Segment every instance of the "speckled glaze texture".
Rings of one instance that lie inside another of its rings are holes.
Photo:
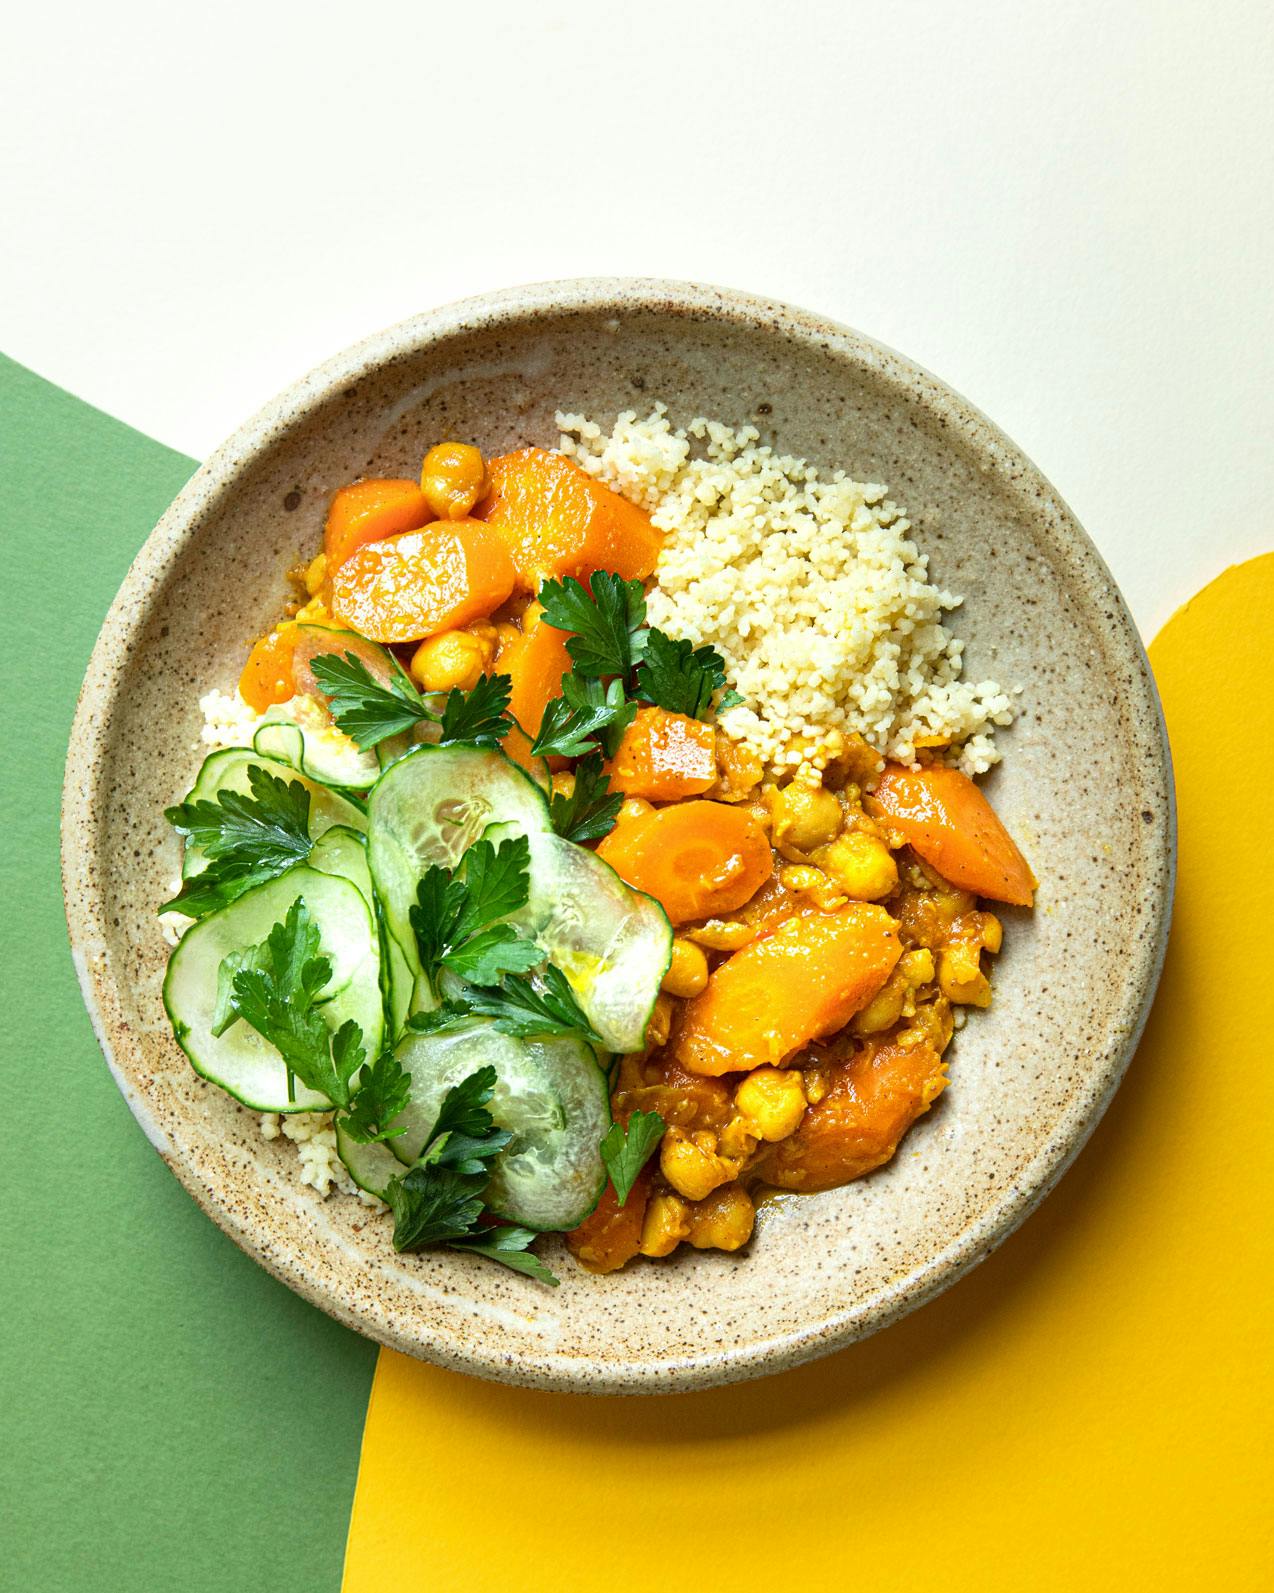
[[[653,1392],[709,1385],[780,1370],[874,1332],[949,1285],[1003,1241],[1059,1179],[1104,1110],[1136,1045],[1160,969],[1170,914],[1175,834],[1170,764],[1161,713],[1144,653],[1109,571],[1062,501],[1031,463],[972,406],[911,362],[856,333],[790,307],[703,286],[627,279],[574,281],[512,290],[426,314],[373,337],[307,376],[242,428],[196,474],[146,542],[108,615],[89,667],[70,744],[64,797],[63,872],[71,939],[86,1001],[116,1080],[153,1144],[195,1199],[233,1239],[297,1292],[364,1334],[432,1362],[512,1383],[567,1390]],[[555,444],[558,406],[606,421],[658,397],[680,422],[700,413],[758,427],[764,440],[862,479],[885,481],[910,513],[939,582],[967,596],[954,625],[967,640],[967,672],[1022,685],[1021,712],[986,788],[1042,880],[1035,913],[1009,909],[991,1011],[973,1015],[949,1052],[952,1086],[884,1170],[838,1191],[765,1203],[752,1246],[740,1255],[694,1252],[599,1279],[579,1271],[556,1240],[544,1246],[563,1283],[553,1291],[483,1262],[447,1253],[396,1257],[384,1221],[347,1197],[323,1201],[298,1184],[291,1145],[261,1139],[256,1117],[195,1076],[171,1037],[159,995],[167,951],[154,914],[179,863],[162,809],[186,789],[200,761],[198,695],[234,683],[248,643],[278,618],[288,567],[317,548],[330,492],[359,474],[412,475],[429,444],[455,434],[493,453],[526,443]]]

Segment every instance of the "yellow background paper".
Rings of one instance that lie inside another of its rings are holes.
[[[539,1394],[486,1384],[382,1351],[369,1407],[343,1592],[519,1593],[702,1593],[738,1587],[781,1593],[839,1590],[1241,1590],[1274,1587],[1269,1456],[1274,1422],[1268,1309],[1274,1289],[1274,965],[1274,745],[1267,707],[1274,667],[1274,554],[1228,571],[1174,617],[1151,648],[1177,763],[1181,852],[1177,911],[1159,1001],[1123,1089],[1074,1169],[1024,1229],[955,1289],[894,1327],[829,1359],[756,1383],[663,1399]]]

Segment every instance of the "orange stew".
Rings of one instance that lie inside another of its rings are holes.
[[[878,1168],[943,1090],[956,1009],[990,1003],[988,959],[1000,949],[1001,923],[978,899],[1030,906],[1036,884],[1028,864],[980,790],[929,746],[914,768],[884,763],[860,737],[848,736],[841,756],[819,772],[767,774],[755,752],[729,739],[712,721],[641,704],[603,766],[610,788],[625,798],[612,829],[592,845],[625,882],[660,902],[675,930],[672,960],[641,1051],[617,1060],[612,1107],[621,1125],[639,1110],[663,1117],[663,1138],[621,1205],[612,1185],[568,1243],[583,1267],[608,1273],[638,1255],[665,1256],[682,1244],[734,1251],[751,1237],[757,1196],[766,1190],[827,1190]],[[662,539],[645,514],[558,454],[531,447],[487,461],[470,444],[444,443],[429,451],[419,479],[360,480],[336,492],[296,620],[351,631],[349,647],[380,658],[360,637],[390,646],[422,691],[468,690],[493,671],[510,678],[508,757],[565,796],[575,785],[571,759],[555,758],[552,775],[531,745],[572,666],[566,633],[547,623],[535,595],[544,580],[607,571],[642,581],[653,575]],[[307,661],[331,642],[309,640],[290,620],[254,646],[240,682],[243,699],[258,712],[316,686]]]

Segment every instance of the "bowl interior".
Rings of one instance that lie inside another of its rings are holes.
[[[1113,1092],[1144,1015],[1162,954],[1172,870],[1171,790],[1157,701],[1134,629],[1099,557],[1040,474],[972,408],[914,366],[858,336],[789,310],[714,292],[645,284],[582,284],[521,291],[408,322],[330,363],[249,424],[192,481],[143,550],[108,620],[90,669],[69,757],[64,846],[69,918],[86,992],[117,1077],[149,1134],[195,1197],[237,1240],[302,1293],[355,1327],[408,1352],[508,1380],[560,1387],[631,1389],[708,1383],[775,1369],[868,1332],[941,1287],[1005,1236],[1061,1172]],[[320,1200],[297,1183],[292,1147],[261,1138],[255,1117],[194,1076],[170,1036],[159,996],[167,950],[154,917],[179,861],[161,811],[185,790],[199,761],[200,693],[233,686],[248,643],[278,617],[288,567],[317,550],[329,493],[358,474],[412,475],[430,443],[455,434],[491,451],[557,440],[554,409],[581,411],[603,422],[660,399],[678,422],[699,414],[757,426],[763,439],[827,467],[890,484],[940,582],[967,597],[954,625],[967,641],[967,672],[1022,686],[1021,711],[987,789],[1042,880],[1037,911],[1008,910],[991,1011],[973,1016],[949,1051],[952,1086],[884,1170],[839,1191],[764,1203],[754,1244],[744,1256],[693,1253],[598,1280],[562,1260],[554,1292],[450,1253],[396,1258],[383,1225],[352,1199]]]

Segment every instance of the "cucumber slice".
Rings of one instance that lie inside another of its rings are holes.
[[[204,762],[185,800],[189,802],[215,799],[221,791],[250,792],[248,770],[256,765],[277,776],[289,780],[300,780],[310,794],[309,828],[311,837],[316,839],[334,825],[343,825],[360,832],[365,831],[367,821],[361,808],[336,791],[304,777],[293,766],[245,748],[229,748],[212,753]],[[182,877],[189,878],[202,871],[208,863],[201,849],[188,845],[183,856]]]
[[[543,793],[527,775],[496,750],[460,746],[440,747],[421,744],[389,767],[370,792],[368,807],[369,865],[391,932],[415,973],[420,969],[409,917],[419,881],[431,863],[453,869],[469,846],[494,823],[507,825],[511,834],[551,831],[549,808]]]
[[[337,825],[329,828],[314,842],[308,861],[309,867],[347,879],[358,888],[370,909],[375,900],[367,857],[366,840],[364,835],[346,825]]]
[[[530,893],[527,905],[509,920],[539,944],[567,979],[582,1009],[609,1051],[622,1054],[642,1049],[649,1020],[672,956],[672,927],[660,904],[628,886],[595,854],[550,832],[530,834]]]
[[[401,1176],[404,1170],[402,1165],[382,1143],[364,1144],[350,1138],[340,1118],[336,1122],[337,1151],[352,1179],[363,1190],[384,1199],[386,1187],[392,1178]]]
[[[255,1110],[285,1112],[326,1109],[332,1104],[322,1095],[296,1083],[294,1100],[287,1097],[287,1071],[276,1049],[241,1019],[233,1023],[219,1036],[214,1035],[219,966],[227,954],[261,943],[299,897],[304,899],[319,928],[323,953],[331,959],[333,969],[323,1014],[333,1032],[350,1018],[361,1026],[368,1057],[376,1057],[383,1043],[384,1018],[379,979],[379,940],[373,916],[359,890],[345,879],[298,864],[276,879],[255,888],[191,927],[171,954],[162,994],[176,1037],[197,1072]]]
[[[365,836],[345,826],[334,826],[326,831],[314,846],[309,859],[309,866],[347,879],[359,889],[374,914],[380,938],[381,974],[387,1021],[387,1039],[392,1043],[401,1033],[411,1010],[415,976],[402,950],[387,928],[379,902],[374,892],[367,857]]]
[[[361,751],[354,742],[334,725],[302,725],[279,711],[268,715],[253,735],[253,747],[255,751],[288,764],[312,781],[340,789],[366,791],[380,774],[380,763],[373,751]]]
[[[408,1035],[397,1048],[398,1059],[411,1076],[411,1101],[397,1123],[408,1130],[388,1143],[397,1159],[408,1164],[421,1153],[447,1090],[486,1064],[496,1068],[497,1079],[489,1109],[495,1123],[514,1137],[496,1160],[484,1200],[489,1209],[501,1218],[540,1230],[570,1230],[592,1211],[605,1185],[606,1173],[599,1146],[611,1122],[607,1082],[589,1046],[579,1036],[548,1036],[524,1041],[498,1033],[487,1021],[478,1020],[464,1027],[430,1036]]]

